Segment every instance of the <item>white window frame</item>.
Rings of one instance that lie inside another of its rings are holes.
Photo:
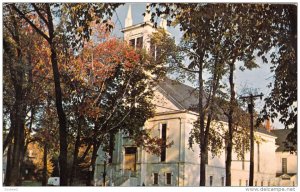
[[[213,186],[213,176],[210,176],[209,179],[209,186]]]
[[[159,173],[158,172],[154,172],[152,173],[153,179],[153,185],[156,185],[154,186],[159,185]],[[157,174],[157,184],[155,184],[155,174]]]
[[[225,180],[225,177],[223,175],[221,178],[221,186],[226,186],[225,182],[226,184]]]
[[[165,123],[166,127],[166,141],[167,143],[168,133],[168,123],[166,122],[161,122],[159,125],[159,138],[162,139],[162,125],[164,125]],[[159,157],[159,162],[166,162],[167,160],[167,149],[166,147],[165,154],[165,160],[163,161],[161,161],[161,154]]]
[[[173,173],[171,172],[165,172],[165,183],[166,185],[172,185],[172,179]],[[170,183],[168,184],[168,183],[167,180],[168,182],[167,177],[168,179],[167,175],[170,174]]]
[[[136,49],[137,47],[137,40],[138,38],[142,38],[142,48],[144,48],[144,36],[142,35],[136,35],[130,38],[129,39],[128,43],[130,44],[130,40],[131,42],[134,38],[134,44],[133,48]]]

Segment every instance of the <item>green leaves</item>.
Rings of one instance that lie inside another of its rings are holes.
[[[74,49],[79,50],[83,45],[85,41],[89,41],[91,34],[92,23],[94,22],[97,24],[101,23],[101,22],[105,24],[108,31],[110,31],[113,27],[112,23],[109,21],[113,13],[113,11],[122,4],[116,3],[63,3],[62,6],[62,14],[64,14],[66,18],[65,23],[66,29],[67,29],[66,33],[68,33],[68,39],[70,43]]]

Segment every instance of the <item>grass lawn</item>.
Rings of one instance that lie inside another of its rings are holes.
[[[28,180],[24,180],[22,183],[22,186],[42,186],[42,183],[37,181]]]

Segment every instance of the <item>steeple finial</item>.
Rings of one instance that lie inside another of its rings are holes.
[[[129,4],[127,16],[125,22],[125,28],[131,26],[132,26],[132,19],[131,8],[131,4]]]
[[[150,12],[150,5],[151,4],[147,3],[146,8],[146,10],[144,18],[144,22],[149,22],[151,20],[151,16],[149,10]]]

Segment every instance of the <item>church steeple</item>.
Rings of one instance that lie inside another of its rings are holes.
[[[129,4],[127,16],[125,22],[125,28],[131,26],[132,26],[132,16],[131,9],[131,5]]]
[[[147,12],[150,8],[149,4],[148,3],[145,11],[146,11],[145,15],[143,19],[143,22],[137,24],[133,24],[132,15],[131,5],[135,6],[133,5],[135,4],[130,4],[129,3],[127,16],[125,20],[125,26],[123,30],[122,31],[124,34],[124,40],[129,43],[132,47],[137,48],[143,48],[148,51],[150,51],[151,47],[150,41],[151,35],[153,32],[157,31],[157,29],[153,27],[153,23],[149,20],[151,20],[151,14]],[[166,29],[167,28],[165,20],[161,20],[163,21],[159,24],[159,27]]]
[[[147,6],[145,13],[145,15],[143,21],[146,22],[150,22],[151,17],[150,12],[147,11],[150,11],[150,5],[148,2],[146,6]]]

